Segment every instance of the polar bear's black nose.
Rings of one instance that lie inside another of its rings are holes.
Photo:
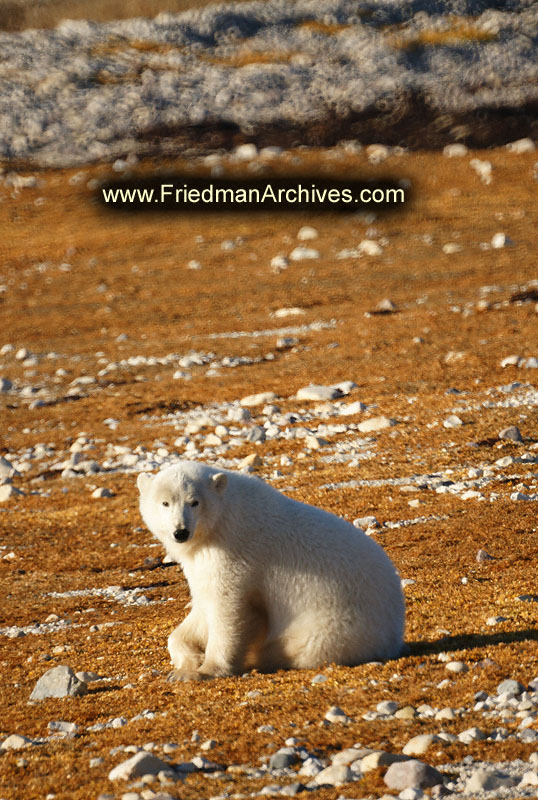
[[[186,542],[189,537],[189,533],[188,529],[184,528],[178,528],[174,533],[174,539],[178,542]]]

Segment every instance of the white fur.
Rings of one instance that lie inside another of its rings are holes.
[[[171,557],[181,564],[192,594],[192,610],[169,637],[168,644],[172,661],[182,679],[239,674],[248,666],[268,671],[280,668],[314,668],[329,662],[352,665],[367,661],[394,658],[402,651],[405,611],[399,576],[387,555],[377,543],[346,521],[323,510],[290,499],[257,478],[184,460],[152,476],[142,472],[138,477],[141,513],[147,526],[162,543]],[[189,538],[179,544],[173,537],[177,529]]]

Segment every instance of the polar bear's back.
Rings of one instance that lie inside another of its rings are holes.
[[[385,551],[362,531],[341,518],[322,509],[293,500],[258,479],[236,473],[228,473],[229,484],[223,498],[223,513],[227,528],[225,535],[227,540],[233,539],[238,557],[250,564],[256,585],[263,587],[278,626],[273,635],[281,636],[288,623],[292,626],[288,635],[298,641],[308,631],[301,650],[304,666],[308,666],[308,646],[314,646],[315,630],[319,632],[327,648],[328,660],[350,663],[397,656],[401,648],[404,624],[404,605],[399,576]],[[313,660],[319,662],[319,647]],[[339,649],[339,659],[333,655]]]

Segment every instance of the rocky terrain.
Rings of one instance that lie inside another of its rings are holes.
[[[537,157],[532,140],[492,150],[429,152],[345,144],[332,148],[257,152],[255,146],[202,158],[15,172],[7,162],[0,187],[0,393],[2,432],[0,447],[0,797],[4,800],[199,798],[311,795],[320,799],[394,797],[526,798],[538,796],[538,639],[537,626],[538,376],[536,228]],[[184,614],[189,592],[178,566],[166,563],[137,514],[136,473],[156,469],[180,456],[255,472],[287,494],[330,510],[367,529],[395,560],[406,591],[408,654],[390,663],[240,676],[199,684],[170,684],[166,637]],[[390,213],[368,208],[357,214],[128,214],[98,203],[99,185],[114,176],[194,169],[234,176],[309,171],[366,179],[390,176],[409,191],[408,201]]]
[[[69,166],[116,157],[183,152],[190,148],[232,146],[247,141],[263,145],[333,145],[344,138],[409,147],[436,147],[458,141],[477,147],[499,145],[528,135],[538,138],[537,108],[538,68],[536,60],[538,10],[533,0],[516,0],[500,3],[469,0],[357,3],[353,0],[262,0],[258,2],[216,5],[175,14],[164,12],[151,19],[141,17],[113,22],[64,20],[54,29],[0,34],[0,158],[48,166]]]

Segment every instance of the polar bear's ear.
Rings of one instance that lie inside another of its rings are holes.
[[[211,483],[218,493],[222,493],[227,485],[227,478],[226,474],[222,473],[217,473],[211,477]]]
[[[141,472],[137,478],[137,486],[141,494],[151,481],[152,477],[149,473]]]

